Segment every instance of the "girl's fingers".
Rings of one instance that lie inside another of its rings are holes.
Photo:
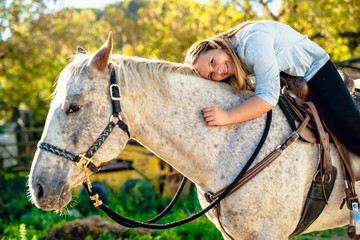
[[[213,120],[206,123],[208,124],[206,125],[211,126],[216,126],[217,125],[215,121]]]
[[[216,107],[209,107],[202,109],[203,117],[208,126],[215,126],[217,125],[216,120]]]
[[[212,121],[215,119],[211,116],[207,116],[209,117],[204,117],[204,120],[207,122]]]
[[[211,112],[206,112],[202,114],[204,115],[203,116],[204,118],[212,116],[214,114]]]
[[[205,112],[209,112],[213,111],[215,107],[209,107],[202,109],[202,112],[205,113]]]

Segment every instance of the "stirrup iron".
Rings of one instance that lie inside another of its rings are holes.
[[[351,203],[352,208],[352,214],[350,211],[350,224],[348,230],[348,236],[352,239],[356,240],[360,239],[360,221],[359,208],[359,204],[357,201],[355,201]]]
[[[356,226],[355,227],[355,234],[358,235],[360,234],[360,219],[359,210],[359,206],[358,202],[352,202],[352,214],[350,213],[351,214],[350,225]]]

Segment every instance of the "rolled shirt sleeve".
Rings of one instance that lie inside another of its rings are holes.
[[[249,68],[253,70],[254,76],[256,81],[255,96],[256,96],[264,100],[270,104],[274,106],[277,104],[279,98],[280,92],[280,78],[279,74],[280,72],[274,48],[274,41],[271,35],[263,32],[256,32],[248,36],[247,42],[244,49],[245,61],[245,65]]]

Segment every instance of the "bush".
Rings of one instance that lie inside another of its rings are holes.
[[[74,200],[69,204],[75,209],[71,209],[63,215],[53,212],[46,212],[35,207],[29,200],[27,196],[26,178],[23,173],[9,179],[5,174],[0,172],[0,240],[14,239],[25,240],[36,240],[45,238],[48,232],[51,228],[63,226],[66,222],[77,219],[73,216],[69,214],[73,211],[77,212],[83,217],[88,217],[94,215],[100,215],[101,217],[108,218],[103,212],[93,207],[87,195],[73,196]],[[171,229],[160,231],[153,231],[139,235],[132,229],[125,229],[121,239],[132,240],[163,240],[168,239],[177,240],[181,240],[185,239],[189,240],[196,239],[207,240],[222,239],[222,235],[210,221],[204,216],[190,223]],[[164,198],[151,199],[153,205],[146,208],[136,205],[131,205],[135,203],[140,204],[136,198],[143,197],[141,195],[143,187],[137,185],[135,194],[123,196],[117,196],[111,189],[107,194],[109,202],[108,207],[114,211],[136,220],[143,221],[151,219],[169,203],[170,199]],[[192,188],[190,193],[187,198],[181,197],[168,215],[158,223],[167,223],[180,220],[187,217],[197,211],[201,210],[197,197],[196,189]],[[338,228],[336,229],[319,232],[315,232],[291,238],[295,240],[320,239],[329,239],[339,235],[339,238],[346,236],[346,228]],[[105,232],[95,240],[112,240],[117,238]],[[93,236],[83,236],[87,240],[93,240]],[[146,183],[146,188],[150,188]]]
[[[0,176],[0,215],[2,216],[0,220],[0,235],[4,237],[4,239],[40,239],[46,236],[47,230],[54,226],[58,226],[65,223],[66,221],[75,219],[71,216],[61,216],[52,212],[45,212],[35,207],[30,201],[27,196],[27,188],[26,186],[27,178],[20,175],[16,175],[8,180],[4,172]]]
[[[47,231],[54,227],[59,227],[68,221],[77,219],[70,215],[71,210],[62,215],[59,213],[43,211],[35,207],[27,197],[26,176],[16,175],[10,178],[4,176],[4,173],[0,173],[0,214],[2,217],[0,220],[0,232],[1,240],[10,239],[33,240],[42,239],[46,237]],[[152,218],[169,203],[170,199],[164,198],[157,198],[155,199],[147,194],[141,195],[144,189],[153,189],[147,183],[145,187],[135,184],[135,194],[123,196],[118,196],[112,191],[108,192],[109,208],[118,213],[140,221],[144,221]],[[161,231],[153,231],[149,234],[139,235],[132,229],[126,229],[124,235],[126,239],[130,240],[167,239],[205,239],[222,239],[221,234],[207,218],[204,216],[199,219],[191,223],[179,227]],[[160,223],[165,223],[179,220],[189,216],[192,212],[201,210],[198,202],[195,188],[187,198],[181,196],[174,208]],[[92,206],[87,195],[80,194],[79,196],[73,196],[74,200],[69,204],[83,217],[87,217],[93,215],[99,215],[105,218],[109,218],[104,213]],[[134,203],[141,204],[137,198],[144,198],[151,198],[152,206],[147,205],[145,209],[138,205],[133,205]],[[109,239],[117,239],[113,236],[105,232],[96,240]],[[84,239],[91,240],[93,236],[84,236]]]

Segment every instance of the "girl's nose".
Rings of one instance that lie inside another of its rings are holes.
[[[220,74],[222,73],[221,68],[222,67],[217,67],[216,71],[219,75]]]

